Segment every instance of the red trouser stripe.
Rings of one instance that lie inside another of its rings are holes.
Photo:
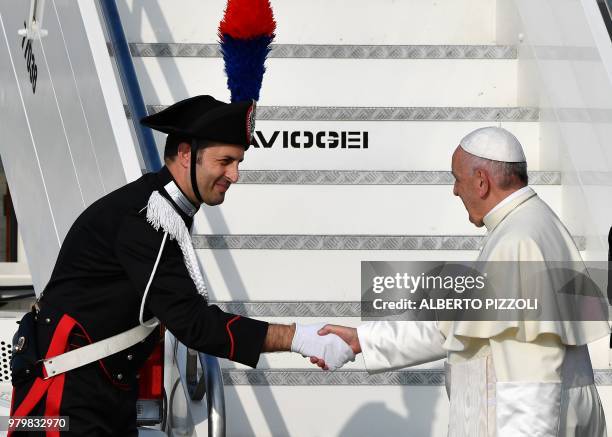
[[[20,417],[29,415],[32,410],[42,398],[45,393],[47,393],[45,412],[45,416],[58,416],[62,397],[65,378],[65,373],[48,379],[36,378],[32,386],[22,402],[16,410],[11,412],[11,416],[15,416]],[[74,319],[67,315],[63,315],[53,334],[51,342],[45,358],[47,359],[52,358],[65,352],[68,344],[68,338],[72,330],[77,323]],[[59,431],[55,430],[49,430],[45,433],[47,437],[59,437]],[[43,373],[45,377],[47,376],[43,366]],[[12,431],[9,431],[8,437],[12,436]]]
[[[48,390],[47,395],[44,417],[56,417],[60,415],[60,407],[62,398],[65,379],[65,373],[64,373],[52,378],[53,381]],[[60,435],[59,430],[50,428],[46,432],[46,437],[59,437]]]
[[[10,416],[27,416],[31,411],[38,403],[46,392],[52,381],[52,379],[44,380],[40,378],[37,378],[26,396],[17,409],[17,410],[12,412]]]

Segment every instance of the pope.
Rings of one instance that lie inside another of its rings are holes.
[[[568,321],[560,315],[544,320],[438,321],[367,322],[356,328],[327,325],[319,332],[322,336],[334,332],[348,343],[355,354],[362,353],[368,373],[400,368],[446,358],[446,383],[450,401],[449,436],[458,437],[496,436],[501,437],[539,436],[544,437],[577,436],[603,437],[607,435],[604,414],[595,385],[587,344],[609,334],[608,320]],[[506,287],[518,295],[529,295],[530,284],[521,275],[520,263],[554,261],[581,263],[580,255],[569,232],[554,213],[528,185],[527,163],[521,144],[509,131],[497,127],[488,127],[474,131],[461,140],[452,157],[452,172],[455,178],[453,193],[462,200],[471,223],[478,227],[486,226],[487,235],[477,261],[481,263],[501,261],[508,267],[504,275]],[[324,367],[326,361],[313,357],[312,362]],[[549,293],[547,303],[555,303],[555,293]]]

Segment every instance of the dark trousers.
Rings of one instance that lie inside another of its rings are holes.
[[[129,437],[138,435],[136,424],[136,403],[138,391],[136,381],[132,385],[132,389],[125,389],[114,386],[104,374],[99,363],[94,363],[67,372],[60,407],[60,415],[69,417],[69,431],[60,433],[61,437],[69,436],[108,437],[106,436]],[[26,396],[30,383],[21,387],[15,387],[13,395],[15,407]],[[30,414],[32,416],[43,416],[45,408],[45,395]],[[15,432],[14,437],[31,436],[45,436],[45,432]]]

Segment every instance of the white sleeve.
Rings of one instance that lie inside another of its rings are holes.
[[[399,321],[397,322],[370,322],[360,325],[357,329],[358,336],[367,371],[371,373],[395,369],[419,364],[440,359],[446,357],[447,352],[442,346],[446,340],[438,328],[437,321]]]
[[[534,342],[521,342],[511,338],[490,338],[490,344],[497,379],[496,388],[496,425],[498,437],[520,437],[524,436],[557,437],[560,419],[560,407],[562,386],[561,381],[561,368],[565,353],[565,347],[555,334],[540,335]]]

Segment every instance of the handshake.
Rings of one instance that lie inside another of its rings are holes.
[[[322,323],[303,325],[297,323],[291,346],[291,351],[299,353],[305,357],[309,357],[312,363],[325,370],[335,370],[341,367],[349,361],[354,361],[355,355],[361,352],[361,348],[357,334],[357,330],[353,328]]]

